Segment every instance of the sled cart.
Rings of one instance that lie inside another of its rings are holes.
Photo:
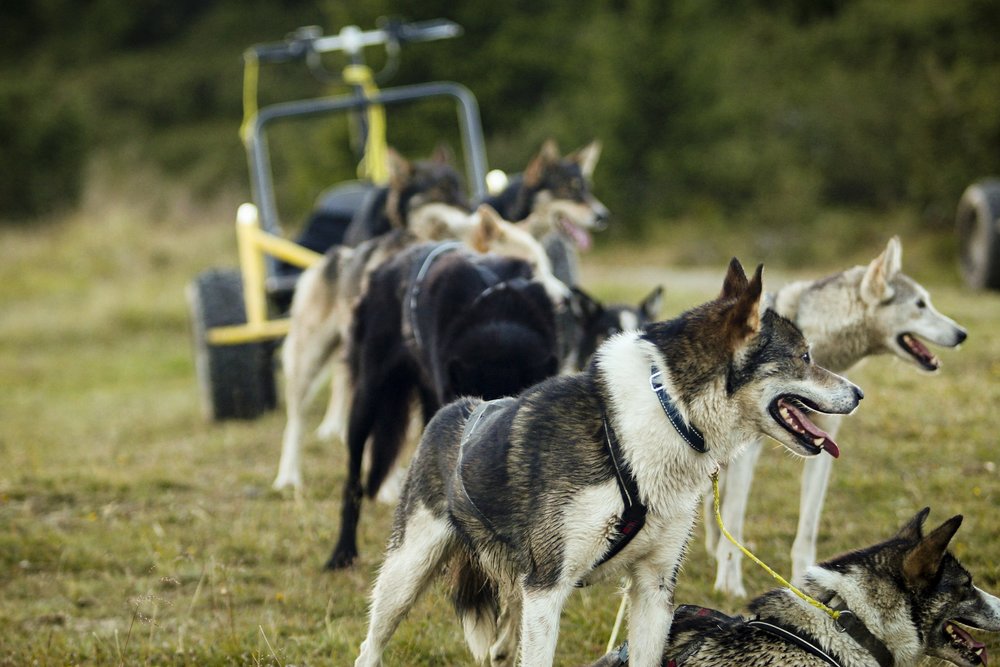
[[[244,118],[240,133],[246,148],[251,184],[252,203],[242,203],[236,214],[236,229],[239,269],[213,268],[200,273],[188,286],[187,295],[192,325],[197,378],[204,413],[209,420],[252,419],[277,406],[274,352],[290,326],[285,312],[299,271],[322,258],[321,250],[306,248],[283,236],[268,145],[268,131],[277,125],[298,119],[348,115],[352,116],[360,178],[332,186],[319,197],[316,207],[330,225],[345,227],[375,188],[388,182],[386,127],[394,108],[427,100],[441,100],[454,105],[469,193],[474,199],[484,196],[487,162],[477,101],[468,88],[448,80],[381,89],[377,83],[395,70],[402,45],[459,36],[462,28],[449,20],[437,20],[415,23],[381,20],[377,29],[365,31],[350,25],[334,35],[323,35],[318,27],[301,28],[281,42],[253,45],[244,52]],[[258,68],[277,63],[303,63],[321,82],[339,81],[348,91],[337,95],[280,102],[257,108]],[[376,74],[365,62],[365,48],[380,47],[386,51],[386,65]],[[347,61],[338,75],[327,69],[320,56],[337,52]],[[291,265],[296,271],[278,271]]]

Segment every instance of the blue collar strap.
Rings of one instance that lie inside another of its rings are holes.
[[[650,386],[659,399],[662,409],[677,432],[687,443],[691,448],[700,453],[706,453],[708,448],[703,435],[696,427],[685,422],[662,382],[662,372],[653,364],[650,370]]]

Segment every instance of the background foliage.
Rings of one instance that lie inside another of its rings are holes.
[[[378,16],[395,15],[414,20],[448,16],[466,28],[460,39],[408,47],[394,85],[441,78],[466,83],[479,98],[492,166],[519,171],[545,136],[556,136],[566,151],[599,136],[606,146],[598,174],[599,192],[620,218],[619,233],[635,233],[656,217],[692,215],[758,225],[810,220],[833,208],[882,212],[906,205],[931,224],[949,218],[965,184],[1000,170],[1000,8],[991,0],[954,1],[828,0],[808,3],[749,0],[582,0],[572,3],[520,0],[504,3],[455,3],[442,1],[199,0],[115,2],[111,0],[16,0],[0,5],[0,145],[5,157],[0,180],[0,217],[23,218],[74,202],[88,157],[107,151],[117,159],[151,160],[202,193],[246,185],[245,159],[235,131],[240,119],[241,52],[250,43],[279,40],[299,25],[318,24],[331,33],[348,22],[371,28]],[[325,128],[293,149],[280,176],[283,195],[301,209],[326,184],[350,174],[345,129]],[[265,102],[326,93],[299,65],[264,68],[261,91]],[[441,136],[440,110],[431,110],[392,126],[391,140],[413,156],[429,150]]]

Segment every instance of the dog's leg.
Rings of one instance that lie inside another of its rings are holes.
[[[759,439],[748,445],[738,458],[729,463],[725,474],[726,480],[720,508],[724,524],[736,540],[742,542],[745,516],[755,467],[763,445]],[[714,554],[717,562],[717,573],[714,589],[732,596],[743,597],[747,594],[742,581],[742,555],[738,548],[727,539],[719,536]],[[706,522],[717,526],[713,507]],[[714,506],[713,493],[707,496]]]
[[[367,635],[360,649],[360,654],[355,663],[355,667],[374,667],[381,664],[381,656],[386,644],[406,614],[440,568],[441,563],[448,555],[456,543],[456,537],[447,519],[435,516],[423,506],[419,506],[405,521],[402,541],[394,548],[389,548],[374,587]],[[389,544],[397,539],[395,534]]]
[[[792,579],[794,583],[801,583],[805,570],[815,563],[817,541],[821,514],[833,461],[832,457],[822,453],[807,460],[804,467],[801,490],[799,519],[797,532],[791,552],[792,566]],[[815,415],[814,420],[834,438],[842,420],[832,415]]]
[[[272,486],[277,490],[290,486],[298,489],[302,486],[301,463],[301,448],[306,409],[316,390],[317,381],[332,350],[339,340],[326,340],[326,332],[321,328],[304,325],[291,331],[282,348],[282,365],[285,377],[286,425],[283,436],[279,469]]]
[[[522,586],[522,606],[520,667],[552,667],[558,639],[560,616],[563,605],[573,589],[572,583],[559,581],[556,585],[544,588],[527,588]]]
[[[377,502],[393,506],[398,503],[407,474],[407,466],[402,462],[410,457],[403,454],[412,452],[419,443],[425,422],[414,404],[410,409],[405,440],[404,448],[387,474],[385,479],[379,487],[376,497]]]
[[[672,574],[668,574],[644,564],[635,568],[628,591],[629,601],[629,667],[655,667],[660,666],[664,647],[674,613],[673,597],[675,584]],[[650,632],[649,628],[657,628],[658,632]]]
[[[326,564],[326,569],[338,569],[349,566],[357,556],[356,534],[363,493],[361,481],[361,471],[365,444],[377,418],[377,405],[372,388],[363,384],[359,388],[358,395],[352,405],[347,441],[348,457],[348,469],[342,499],[340,534],[332,554]]]
[[[351,403],[351,387],[349,367],[339,355],[335,355],[332,363],[331,384],[331,393],[327,409],[323,419],[317,430],[317,436],[324,440],[336,440],[346,443],[348,419]]]
[[[521,589],[517,586],[505,586],[501,595],[501,607],[497,625],[496,639],[490,649],[490,661],[491,667],[513,667],[516,659],[522,619],[522,608]]]

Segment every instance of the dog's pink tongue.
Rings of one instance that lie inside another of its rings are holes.
[[[590,248],[592,241],[590,234],[585,230],[568,219],[562,218],[560,221],[562,228],[566,232],[581,251],[586,251]]]
[[[840,453],[838,445],[830,435],[811,422],[806,415],[792,402],[783,398],[779,400],[778,406],[783,418],[798,431],[804,432],[810,436],[814,445],[823,449],[834,458],[838,458]]]
[[[948,628],[949,632],[960,639],[962,643],[978,656],[983,665],[988,665],[988,656],[985,644],[978,641],[970,634],[960,627],[954,624],[949,623]]]
[[[570,224],[568,227],[575,243],[576,243],[580,250],[585,251],[590,249],[592,241],[590,234],[588,232],[574,224]]]

